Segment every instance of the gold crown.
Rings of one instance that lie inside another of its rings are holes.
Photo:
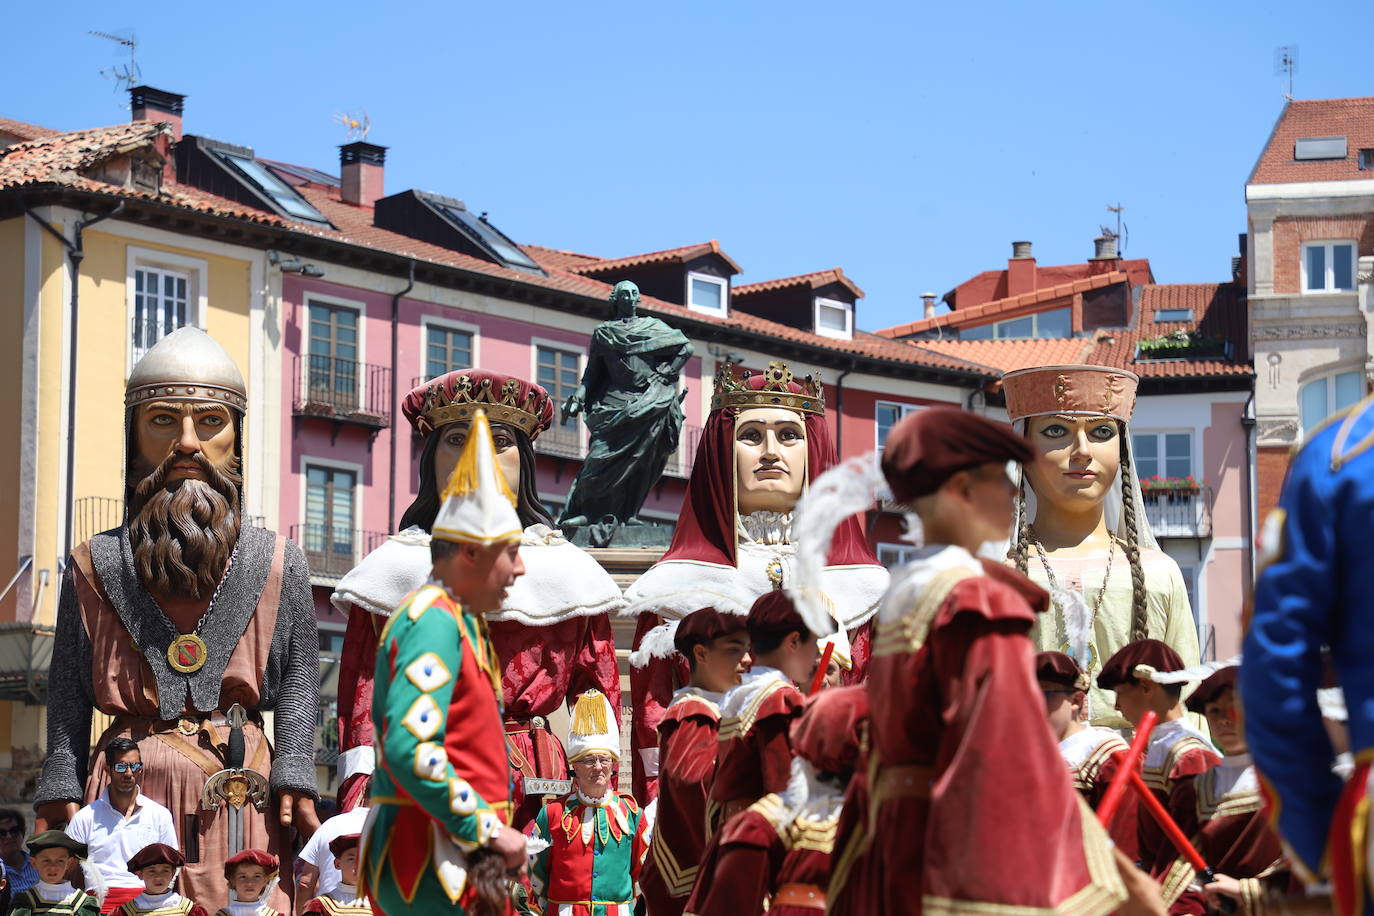
[[[454,393],[450,397],[445,384],[432,384],[426,394],[417,422],[417,429],[424,436],[433,430],[458,421],[471,421],[478,410],[485,410],[490,420],[507,424],[525,431],[534,441],[546,426],[551,414],[548,398],[532,386],[527,388],[514,378],[507,379],[497,392],[493,391],[492,379],[486,378],[475,383],[471,376],[464,374],[456,380]]]
[[[746,368],[742,377],[736,378],[736,364],[726,361],[716,375],[714,392],[711,404],[712,411],[724,408],[743,409],[769,407],[782,407],[804,413],[824,415],[825,407],[823,386],[818,375],[796,378],[786,363],[779,361],[770,362],[763,373],[764,383],[758,389],[747,384],[754,373]],[[789,386],[793,382],[803,390],[794,393]]]

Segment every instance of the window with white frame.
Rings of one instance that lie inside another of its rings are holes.
[[[308,309],[308,343],[307,386],[310,400],[322,402],[344,411],[356,410],[360,405],[360,385],[359,342],[360,318],[358,310],[351,307],[311,300]]]
[[[549,346],[539,345],[536,352],[536,382],[547,390],[555,405],[562,405],[577,389],[580,379],[580,352],[573,350],[564,350]],[[576,432],[578,421],[576,417],[570,417],[559,425],[556,420],[555,427]]]
[[[1301,424],[1305,433],[1333,414],[1360,401],[1365,396],[1365,387],[1361,370],[1348,370],[1312,380],[1300,387],[1299,395]]]
[[[1349,291],[1355,289],[1356,246],[1353,241],[1306,242],[1302,247],[1302,287],[1304,292],[1328,292]]]
[[[304,470],[306,479],[303,546],[312,569],[348,569],[355,560],[357,539],[355,507],[356,472],[334,466],[307,463]]]
[[[880,563],[889,569],[893,569],[909,562],[913,559],[918,548],[912,544],[878,543],[877,548],[877,554]]]
[[[1193,475],[1192,435],[1191,431],[1134,431],[1132,437],[1132,460],[1137,477],[1143,481],[1158,477],[1182,479]]]
[[[1191,609],[1195,627],[1200,626],[1200,609],[1198,599],[1198,567],[1194,565],[1180,565],[1180,570]]]
[[[468,331],[437,324],[428,324],[426,328],[425,351],[425,380],[432,379],[453,371],[470,368],[473,364],[473,349],[474,335]]]
[[[132,343],[132,356],[134,364],[161,338],[191,322],[190,277],[186,272],[151,266],[139,266],[134,271],[134,281]]]
[[[853,304],[825,298],[817,297],[815,303],[814,328],[817,335],[846,339],[853,339]]]
[[[722,316],[727,315],[728,305],[728,282],[724,279],[701,273],[689,272],[687,278],[688,306],[694,310]]]
[[[878,401],[875,407],[876,435],[876,449],[881,454],[887,438],[891,430],[903,417],[920,409],[920,405],[905,404],[899,403]]]

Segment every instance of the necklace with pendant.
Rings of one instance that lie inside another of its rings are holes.
[[[166,612],[149,593],[154,605],[160,613],[162,621],[171,634],[172,638],[166,653],[169,665],[176,671],[186,674],[193,674],[203,667],[208,657],[208,648],[199,633],[211,617],[221,590],[228,578],[236,558],[238,549],[236,545],[229,559],[224,572],[206,609],[191,633],[180,633]]]
[[[1091,640],[1091,634],[1095,634],[1095,622],[1108,590],[1116,547],[1115,538],[1110,538],[1109,543],[1108,560],[1102,586],[1091,606],[1086,630],[1090,634],[1088,667],[1090,668],[1096,663],[1096,650]],[[1052,597],[1056,591],[1062,591],[1046,554],[1032,526],[1030,530],[1030,543],[1034,548],[1046,574]],[[1055,600],[1056,618],[1056,641],[1064,653],[1072,655],[1067,632],[1067,624],[1065,610],[1060,601]]]

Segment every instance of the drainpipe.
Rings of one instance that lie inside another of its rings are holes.
[[[843,409],[844,397],[843,380],[853,371],[855,363],[851,361],[849,365],[837,378],[835,384],[836,446],[836,455],[839,460],[843,461]]]
[[[1243,409],[1241,423],[1246,435],[1246,529],[1249,540],[1249,549],[1245,551],[1247,570],[1247,581],[1253,586],[1256,573],[1255,555],[1257,534],[1257,427],[1255,395],[1253,390]]]
[[[63,553],[59,563],[59,568],[71,553],[74,506],[74,480],[76,417],[76,408],[80,266],[84,258],[83,233],[86,228],[121,213],[126,205],[122,200],[110,212],[76,222],[73,228],[74,240],[68,240],[66,236],[27,206],[25,212],[62,243],[67,251],[71,267],[71,329],[68,354],[69,364],[67,409],[68,415],[67,444],[65,462],[66,497]]]
[[[415,263],[413,259],[409,264],[408,284],[391,297],[391,367],[392,371],[390,401],[393,411],[398,403],[398,358],[399,300],[412,290],[414,285]],[[388,529],[389,533],[394,531],[396,518],[396,475],[399,427],[394,416],[390,435]]]

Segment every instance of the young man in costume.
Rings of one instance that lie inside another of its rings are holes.
[[[340,883],[327,893],[313,898],[304,908],[303,913],[324,916],[371,916],[373,911],[366,897],[358,892],[358,850],[361,834],[343,834],[330,842],[329,848],[341,877]]]
[[[893,585],[880,608],[866,686],[870,700],[869,816],[844,817],[852,832],[836,839],[840,852],[831,882],[827,911],[839,914],[931,914],[1007,910],[1099,916],[1116,911],[1126,897],[1120,867],[1104,832],[1074,790],[1045,721],[1044,700],[1037,687],[1029,630],[1048,603],[1047,594],[1014,569],[974,558],[983,543],[1005,538],[1011,526],[1015,488],[1008,475],[1008,462],[1031,460],[1031,449],[1012,429],[955,408],[929,408],[904,418],[889,434],[881,465],[896,501],[911,507],[920,518],[927,542]]]
[[[66,877],[73,859],[83,860],[83,871],[90,877],[98,877],[99,871],[85,865],[86,847],[57,830],[46,830],[29,837],[26,843],[33,865],[39,876],[37,883],[15,898],[9,911],[10,916],[99,916],[101,905],[98,895],[94,895],[72,885]]]
[[[1283,859],[1281,843],[1264,818],[1259,784],[1239,722],[1235,687],[1239,659],[1209,664],[1196,671],[1172,672],[1174,676],[1191,679],[1206,677],[1186,702],[1189,711],[1205,715],[1212,736],[1225,755],[1219,764],[1193,777],[1180,779],[1170,794],[1169,813],[1217,876],[1215,881],[1195,892],[1196,870],[1170,847],[1161,857],[1155,869],[1172,916],[1200,916],[1205,913],[1222,914],[1223,901],[1229,901],[1242,916],[1258,916],[1265,908],[1264,899],[1271,893],[1286,895],[1291,883],[1291,871]]]
[[[242,426],[248,397],[242,376],[227,352],[200,329],[186,326],[160,339],[134,367],[126,387],[125,523],[74,547],[63,575],[53,655],[68,663],[53,666],[48,697],[48,752],[35,800],[38,822],[47,827],[71,819],[79,801],[95,802],[111,779],[103,749],[116,736],[135,740],[144,769],[141,792],[169,809],[183,849],[196,851],[181,872],[182,891],[209,909],[226,900],[218,872],[231,843],[228,806],[206,809],[201,798],[208,776],[226,768],[230,710],[236,703],[246,710],[244,766],[267,780],[268,797],[238,809],[238,844],[284,852],[291,825],[307,836],[317,827],[314,743],[319,681],[319,643],[307,565],[302,551],[285,537],[244,523],[242,513]],[[96,710],[114,721],[92,746],[91,719]],[[274,746],[269,745],[261,723],[272,711]],[[290,902],[278,891],[274,905],[285,910]]]
[[[672,542],[662,558],[626,590],[626,598],[637,607],[648,607],[655,597],[664,599],[665,609],[639,613],[634,646],[637,650],[646,634],[676,612],[670,608],[672,595],[700,587],[737,596],[746,604],[771,590],[790,585],[796,570],[797,546],[792,513],[807,484],[837,462],[834,444],[825,419],[823,386],[817,377],[795,378],[785,362],[772,362],[763,373],[738,375],[734,365],[726,363],[717,372],[711,411],[705,423]],[[831,543],[820,583],[841,626],[853,634],[853,669],[846,675],[849,683],[860,681],[868,654],[868,624],[888,583],[888,573],[867,545],[859,515],[844,519]],[[631,738],[635,796],[647,805],[656,796],[658,737],[656,729],[675,690],[691,680],[685,664],[671,659],[652,659],[645,667],[631,670],[633,709]]]
[[[650,853],[640,884],[650,912],[657,916],[680,916],[698,872],[698,865],[705,847],[707,800],[716,769],[720,707],[726,693],[740,682],[750,663],[746,609],[730,600],[703,593],[689,593],[688,603],[699,605],[679,620],[670,621],[644,639],[640,652],[652,651],[655,638],[672,637],[672,648],[689,663],[692,682],[676,691],[659,726],[659,759],[661,766]],[[632,656],[631,663],[643,662],[641,656]]]
[[[162,843],[153,843],[138,851],[127,863],[127,871],[139,876],[144,881],[144,891],[116,911],[122,916],[208,916],[207,911],[192,900],[178,893],[173,886],[180,870],[185,864],[185,859],[175,847]]]
[[[718,764],[708,800],[707,836],[764,795],[783,791],[790,780],[793,751],[790,741],[791,726],[806,701],[798,685],[809,686],[819,655],[816,638],[786,592],[777,588],[755,601],[746,620],[753,666],[726,695],[721,705]]]
[[[1117,711],[1135,727],[1146,711],[1154,711],[1160,719],[1151,734],[1142,765],[1142,777],[1161,803],[1167,805],[1172,791],[1179,780],[1203,772],[1221,761],[1221,756],[1206,737],[1190,722],[1180,701],[1183,683],[1162,683],[1154,679],[1155,673],[1183,670],[1184,664],[1178,653],[1160,640],[1146,639],[1128,643],[1105,663],[1097,681],[1099,688],[1115,691]],[[1120,832],[1133,812],[1137,820],[1137,845],[1133,851],[1127,846],[1128,838],[1122,837],[1121,847],[1151,871],[1160,857],[1171,848],[1166,836],[1141,805],[1133,804],[1130,812],[1124,811],[1113,827]]]
[[[845,796],[845,788],[854,774],[868,717],[869,699],[863,685],[823,690],[809,699],[801,716],[792,725],[792,744],[796,752],[787,789],[767,795],[728,822],[711,840],[687,911],[697,916],[807,916],[825,909],[838,822]]]
[[[547,717],[587,689],[600,689],[619,712],[620,683],[609,616],[625,606],[620,589],[590,555],[561,536],[537,495],[535,442],[553,420],[554,406],[543,387],[513,376],[476,368],[447,373],[410,391],[401,408],[416,435],[422,437],[417,498],[400,519],[401,532],[382,544],[341,580],[331,600],[349,619],[340,673],[341,801],[346,811],[360,803],[374,767],[371,701],[378,632],[404,599],[428,580],[431,566],[429,542],[444,485],[468,437],[473,415],[479,408],[487,413],[502,477],[517,496],[516,510],[522,529],[519,550],[526,571],[508,591],[499,610],[486,618],[500,662],[505,714],[504,727],[513,754],[515,824],[522,828],[540,807],[540,798],[523,799],[524,778],[562,778],[566,772],[565,754],[557,736],[548,727]]]
[[[595,690],[577,697],[569,734],[568,754],[573,776],[573,793],[543,806],[526,832],[545,848],[535,856],[531,871],[531,889],[545,916],[629,916],[638,892],[638,881],[648,849],[648,823],[631,794],[616,792],[610,782],[620,757],[620,733],[608,700]]]
[[[520,870],[526,860],[524,836],[510,828],[509,768],[500,704],[500,668],[483,615],[497,612],[507,591],[523,571],[519,550],[522,527],[515,508],[516,498],[500,472],[485,412],[477,411],[461,456],[449,479],[432,531],[433,583],[416,590],[388,621],[378,648],[372,710],[380,760],[372,791],[372,817],[362,843],[360,883],[377,913],[393,916],[408,912],[500,915],[509,909],[506,869]]]
[[[1370,776],[1374,753],[1374,591],[1370,587],[1369,522],[1374,512],[1374,400],[1368,398],[1306,433],[1303,448],[1293,457],[1278,507],[1266,520],[1260,540],[1258,577],[1239,679],[1246,736],[1268,804],[1267,809],[1296,873],[1306,882],[1330,880],[1339,916],[1374,913],[1374,895],[1369,892],[1371,842],[1368,821]],[[1317,693],[1330,669],[1344,693],[1349,744],[1356,766],[1346,783],[1330,771],[1335,753],[1323,723]]]

